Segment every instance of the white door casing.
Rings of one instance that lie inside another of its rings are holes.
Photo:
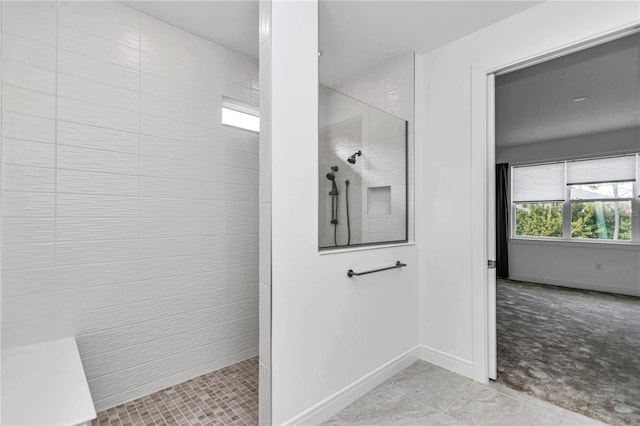
[[[640,27],[636,19],[635,23],[612,29],[604,33],[597,33],[569,45],[560,43],[556,49],[547,50],[527,57],[515,57],[510,61],[503,61],[501,65],[490,60],[472,65],[471,75],[472,107],[472,158],[479,159],[472,162],[472,176],[476,177],[472,182],[472,205],[483,207],[473,221],[475,228],[472,237],[473,254],[472,265],[473,313],[473,379],[483,384],[497,376],[496,299],[496,272],[487,268],[487,261],[495,258],[495,75],[517,70],[572,53],[637,32]]]
[[[496,211],[495,156],[495,74],[489,74],[486,79],[487,113],[487,171],[487,211],[486,215],[487,225],[487,238],[486,236],[488,261],[496,261]],[[496,307],[496,270],[495,263],[493,267],[487,267],[487,273],[486,280],[487,292],[488,352],[487,356],[488,362],[488,378],[495,380],[497,376],[497,340]]]

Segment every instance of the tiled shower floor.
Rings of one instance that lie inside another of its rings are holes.
[[[97,419],[91,426],[172,425],[188,426],[195,425],[258,425],[258,358],[255,357],[162,390],[152,394],[120,405],[98,413]]]

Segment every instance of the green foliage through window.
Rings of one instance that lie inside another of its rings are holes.
[[[562,217],[562,203],[524,203],[520,204],[516,204],[516,236],[562,237],[563,222]]]
[[[632,201],[572,201],[571,206],[571,237],[581,239],[591,239],[632,241]],[[515,211],[515,236],[540,237],[556,237],[561,238],[563,234],[563,208],[561,202],[551,203],[517,203]]]
[[[632,232],[631,211],[632,213],[631,201],[627,201],[607,202],[597,201],[595,202],[572,202],[571,206],[572,220],[571,224],[572,230],[571,234],[572,238],[602,239],[631,241],[632,237]]]

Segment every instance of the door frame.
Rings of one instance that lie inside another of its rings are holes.
[[[486,220],[486,252],[487,259],[496,260],[496,207],[495,202],[496,198],[495,183],[495,129],[496,125],[495,102],[495,86],[496,74],[491,73],[486,76],[486,94],[487,98],[486,111],[486,139],[488,144],[493,144],[493,148],[488,148],[486,152],[486,192],[485,202]],[[487,300],[489,309],[487,314],[488,366],[488,379],[497,380],[497,310],[496,306],[497,286],[497,271],[495,267],[491,268],[487,264],[486,275]]]
[[[477,210],[478,214],[472,216],[472,259],[473,379],[484,384],[497,374],[496,286],[495,271],[491,280],[487,267],[487,262],[494,259],[495,253],[489,252],[491,238],[495,247],[495,208],[489,209],[489,185],[495,181],[495,77],[579,51],[623,37],[640,32],[640,24],[634,23],[602,33],[589,36],[569,44],[559,44],[556,48],[501,63],[473,64],[471,72],[471,95],[472,120],[471,145],[472,205],[482,207]],[[490,220],[494,225],[490,227]],[[493,233],[489,235],[491,228]]]

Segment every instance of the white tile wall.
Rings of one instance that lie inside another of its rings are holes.
[[[257,62],[148,17],[114,2],[6,2],[2,3],[2,346],[7,347],[73,335],[77,337],[96,407],[100,410],[258,354],[258,135],[220,125],[220,108],[223,95],[258,104]]]
[[[319,142],[320,173],[319,214],[320,225],[319,242],[321,247],[331,247],[335,245],[334,226],[330,224],[331,212],[331,199],[328,195],[332,183],[324,177],[333,165],[338,165],[337,182],[339,192],[337,245],[346,245],[348,241],[346,206],[346,180],[350,180],[349,191],[349,205],[351,236],[351,244],[371,243],[404,240],[406,235],[405,136],[405,121],[335,91],[322,86],[320,94],[326,113],[320,119],[321,132]],[[367,207],[371,205],[371,188],[386,187],[390,188],[388,204],[382,211],[376,212]],[[356,159],[356,164],[347,163],[347,158],[359,150],[363,154]],[[391,193],[396,202],[391,204]]]
[[[330,223],[330,199],[327,194],[330,187],[324,176],[332,165],[338,165],[340,169],[338,173],[340,194],[338,244],[342,245],[347,243],[346,214],[344,199],[344,179],[350,179],[349,202],[351,221],[351,244],[403,239],[406,227],[405,216],[405,157],[396,153],[404,153],[403,123],[381,112],[385,112],[408,121],[409,125],[408,155],[409,161],[408,175],[409,179],[408,209],[409,225],[408,239],[412,242],[414,221],[413,202],[413,132],[414,110],[414,56],[410,53],[353,81],[341,84],[336,90],[375,108],[368,108],[354,100],[327,89],[320,92],[321,124],[341,123],[341,127],[332,126],[320,135],[320,175],[321,188],[319,196],[320,208],[319,245],[325,247],[334,245],[333,227]],[[367,187],[392,186],[392,212],[383,219],[378,215],[367,214]],[[354,166],[346,162],[346,158],[361,149],[363,154]],[[344,122],[353,120],[348,128]],[[354,117],[360,117],[360,122],[353,121]]]
[[[260,60],[259,77],[262,89],[260,106],[261,120],[259,163],[259,327],[259,425],[268,426],[272,424],[271,349],[271,322],[272,290],[271,267],[271,214],[272,208],[271,199],[272,173],[271,160],[272,145],[271,122],[271,86],[272,82],[271,16],[272,0],[260,0],[259,5],[259,56]]]

